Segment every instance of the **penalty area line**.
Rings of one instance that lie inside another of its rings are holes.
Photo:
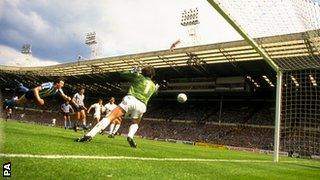
[[[229,159],[214,159],[184,158],[165,158],[145,157],[140,157],[120,156],[92,156],[72,155],[43,155],[23,154],[6,154],[0,153],[0,157],[4,157],[9,158],[11,157],[16,158],[29,158],[50,159],[84,159],[105,160],[129,160],[150,161],[172,161],[203,162],[227,162],[258,163],[269,163],[273,161],[268,160],[249,160]],[[294,161],[280,161],[283,162],[296,162]]]

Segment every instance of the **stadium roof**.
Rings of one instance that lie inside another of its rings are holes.
[[[167,50],[120,56],[75,62],[63,64],[44,67],[22,67],[0,66],[0,71],[8,73],[23,74],[30,74],[44,76],[73,76],[78,75],[106,73],[127,70],[138,66],[151,65],[157,68],[172,68],[191,65],[206,64],[213,64],[229,62],[238,62],[262,60],[262,59],[258,53],[244,41],[233,41],[235,42],[230,42],[197,46],[184,48],[174,49],[173,51]],[[285,58],[296,57],[311,56],[319,58],[319,51],[314,51],[314,45],[307,40],[305,32],[286,35],[261,38],[257,39],[274,60],[283,59],[276,62],[284,69],[290,69],[290,64],[287,64]],[[313,42],[320,43],[320,37],[318,36],[313,37]]]
[[[126,70],[147,65],[151,65],[157,68],[157,83],[170,82],[176,82],[180,78],[188,79],[189,85],[195,82],[200,86],[199,78],[207,79],[204,88],[196,90],[198,94],[201,93],[206,96],[213,91],[208,88],[212,82],[216,82],[221,77],[236,77],[251,78],[244,80],[252,87],[249,89],[256,89],[256,82],[261,89],[269,91],[275,89],[265,82],[264,76],[268,77],[271,82],[276,83],[276,74],[270,66],[261,58],[259,54],[244,41],[229,42],[198,46],[168,50],[151,52],[90,60],[43,67],[18,67],[0,66],[0,84],[2,89],[7,88],[12,89],[19,83],[23,83],[32,88],[42,82],[51,81],[57,76],[62,76],[66,78],[66,89],[73,93],[77,86],[85,86],[87,90],[97,94],[107,95],[124,93],[123,80],[115,72]],[[319,35],[312,37],[312,43],[310,43],[310,37],[306,37],[307,33],[297,33],[295,34],[261,38],[257,40],[282,69],[290,69],[294,65],[301,65],[309,63],[309,66],[320,67],[319,51],[317,49],[320,43],[320,39]],[[291,63],[297,60],[299,61],[304,60],[308,61],[311,57],[314,60],[304,63]],[[176,91],[168,89],[161,92],[171,93]],[[239,87],[230,86],[230,92]],[[193,89],[187,89],[192,93]],[[317,62],[311,65],[310,62]],[[237,90],[233,92],[240,93]]]

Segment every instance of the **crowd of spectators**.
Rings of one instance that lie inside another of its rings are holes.
[[[245,104],[245,105],[240,102],[228,102],[223,105],[220,112],[220,102],[189,102],[185,104],[179,104],[176,102],[165,101],[167,102],[153,102],[149,107],[148,105],[148,110],[144,117],[153,118],[163,119],[167,121],[176,120],[182,120],[200,122],[198,123],[205,122],[228,123],[243,124],[267,125],[274,125],[274,108],[272,111],[272,106],[268,105],[268,103],[260,102],[262,103]]]
[[[172,139],[196,142],[202,142],[252,148],[266,149],[270,149],[273,142],[273,128],[268,128],[250,127],[245,125],[251,124],[258,125],[272,125],[274,122],[274,116],[272,108],[264,103],[254,103],[254,104],[239,102],[224,102],[221,110],[219,101],[212,102],[194,101],[189,101],[183,104],[179,104],[174,101],[153,101],[148,106],[148,111],[143,117],[150,120],[142,120],[138,130],[137,135],[150,138],[167,139]],[[29,110],[15,109],[13,115],[13,119],[43,123],[52,124],[53,119],[56,119],[56,125],[63,125],[63,116],[59,110],[60,106],[63,101],[55,98],[46,99],[45,105],[41,107],[29,103],[28,108],[37,109],[31,111]],[[119,132],[126,134],[128,130],[129,122],[124,120]],[[95,102],[95,99],[88,99],[87,106]],[[92,116],[87,116],[87,125],[92,121]],[[157,121],[152,121],[149,119],[157,119]]]
[[[177,122],[173,122],[161,120],[160,121],[142,120],[139,126],[139,129],[137,135],[149,138],[167,139],[171,139],[196,142],[202,142],[225,145],[241,147],[264,149],[272,149],[271,145],[273,142],[273,128],[259,128],[237,125],[228,126],[226,125],[201,124],[194,122],[189,123]],[[38,111],[14,110],[14,114],[13,119],[16,119],[24,121],[30,121],[52,125],[52,120],[56,118],[56,126],[62,126],[63,124],[62,114],[50,111]],[[124,134],[128,133],[128,128],[130,124],[130,121],[124,120],[119,132]],[[89,116],[88,120],[89,124],[91,120]]]
[[[145,120],[140,123],[139,128],[137,135],[154,139],[172,139],[185,141],[200,142],[241,147],[253,148],[271,150],[273,142],[273,129],[269,128],[255,128],[251,127],[239,126],[212,125],[210,124],[204,125],[193,123],[168,122],[162,121],[153,121]],[[128,133],[128,128],[131,123],[125,120],[120,129],[119,132],[124,134]]]

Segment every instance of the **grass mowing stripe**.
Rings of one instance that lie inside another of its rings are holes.
[[[32,158],[53,159],[91,159],[120,160],[131,160],[152,161],[185,161],[206,162],[249,162],[256,163],[267,162],[271,162],[273,161],[263,160],[245,160],[241,159],[241,160],[237,159],[231,160],[233,159],[208,159],[188,158],[163,158],[143,157],[139,157],[119,156],[90,156],[70,155],[43,155],[23,154],[6,154],[0,153],[1,158],[2,157],[11,157],[28,158]],[[282,161],[280,162],[292,163],[296,163],[296,161]]]

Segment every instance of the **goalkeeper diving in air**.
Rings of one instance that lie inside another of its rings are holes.
[[[140,122],[143,115],[146,111],[146,107],[149,100],[151,96],[157,92],[159,86],[154,83],[152,79],[155,77],[155,69],[150,66],[146,66],[141,70],[141,74],[137,72],[133,72],[127,71],[120,74],[123,78],[130,81],[131,85],[127,94],[123,99],[121,103],[112,111],[110,115],[104,118],[88,133],[82,137],[75,140],[75,141],[80,142],[91,141],[94,136],[102,130],[104,130],[109,124],[118,119],[122,120],[122,116],[126,114],[132,118],[132,123],[129,129],[127,140],[131,147],[136,148],[137,146],[133,138],[138,129],[139,122]]]

